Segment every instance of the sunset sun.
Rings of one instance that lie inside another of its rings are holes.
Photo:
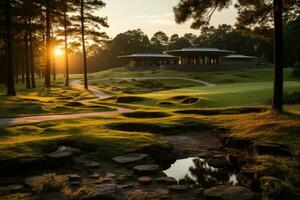
[[[60,48],[56,48],[54,51],[55,56],[62,56],[64,53],[62,49]]]

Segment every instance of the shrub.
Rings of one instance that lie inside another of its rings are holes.
[[[65,188],[66,187],[68,183],[68,178],[65,176],[61,175],[57,175],[54,173],[50,173],[52,174],[44,174],[44,175],[33,178],[31,185],[34,192],[39,193],[58,192]]]

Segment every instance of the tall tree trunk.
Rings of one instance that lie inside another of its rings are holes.
[[[31,22],[31,18],[30,21],[29,25],[30,25],[29,31],[29,35],[30,49],[30,55],[31,71],[30,69],[31,73],[31,80],[32,88],[36,88],[35,77],[35,68],[34,57],[33,44],[32,31]]]
[[[21,69],[22,79],[22,83],[26,82],[25,81],[24,67],[24,60],[23,58],[21,65]]]
[[[31,88],[30,77],[30,57],[29,52],[28,35],[28,30],[25,30],[24,40],[25,50],[25,71],[26,77],[25,75],[26,81],[26,88],[29,89]]]
[[[273,0],[274,8],[274,83],[273,100],[273,104],[272,106],[273,110],[281,112],[283,109],[283,30],[282,9],[282,0]]]
[[[19,82],[18,75],[18,63],[16,62],[14,62],[15,66],[14,70],[15,76],[14,74],[15,78],[15,83],[18,83]]]
[[[55,50],[54,34],[52,29],[51,33],[52,31],[51,36],[51,48],[52,52],[51,50],[52,64],[52,69],[53,81],[57,80],[56,79],[56,57],[54,49]]]
[[[81,16],[81,29],[82,43],[83,57],[83,61],[84,77],[84,88],[87,89],[88,89],[88,85],[87,68],[87,59],[85,43],[85,29],[84,20],[85,22],[84,15],[84,0],[81,0],[81,10],[80,8]]]
[[[51,29],[51,25],[50,6],[50,0],[46,0],[46,60],[45,77],[45,86],[46,88],[50,88],[51,86],[51,43],[51,37],[50,33]]]
[[[13,67],[12,50],[12,39],[11,20],[11,2],[10,0],[6,0],[6,35],[7,59],[7,95],[10,96],[15,96],[16,94],[14,83],[14,71]]]
[[[68,87],[69,87],[69,67],[68,50],[68,41],[67,24],[67,16],[66,12],[67,8],[66,8],[67,6],[65,2],[64,15],[64,30],[65,48],[64,46],[65,52],[65,86]]]

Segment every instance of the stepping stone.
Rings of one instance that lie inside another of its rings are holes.
[[[54,159],[59,159],[66,158],[71,156],[75,153],[79,153],[80,151],[79,149],[63,146],[59,146],[57,150],[51,153],[45,155],[48,157]]]
[[[244,187],[239,186],[235,186],[223,185],[224,186],[219,186],[213,187],[204,191],[204,195],[205,199],[210,200],[220,199],[221,200],[250,200],[253,198],[254,194],[252,191]]]
[[[157,172],[159,169],[159,165],[155,164],[150,164],[148,165],[138,165],[133,168],[134,172],[138,173],[139,174],[149,174]]]
[[[24,183],[28,186],[32,187],[34,182],[36,181],[34,180],[38,180],[37,179],[41,177],[39,176],[31,176],[33,177],[29,177],[24,180]]]
[[[148,156],[147,154],[129,154],[125,155],[116,157],[113,158],[113,161],[117,162],[115,163],[124,164],[128,164],[138,162],[145,160]]]
[[[121,185],[119,186],[123,189],[131,188],[135,186],[134,184],[123,184],[125,185]]]
[[[230,166],[230,164],[226,159],[220,158],[211,158],[207,160],[206,160],[209,166],[216,168],[224,168]]]
[[[11,191],[18,191],[24,188],[24,186],[22,185],[16,184],[12,184],[14,185],[8,185],[6,188]]]
[[[177,184],[177,180],[175,178],[171,177],[159,177],[161,178],[157,178],[156,181],[158,183],[170,185],[174,185]]]
[[[85,166],[91,168],[96,168],[101,166],[100,163],[93,161],[88,161],[84,163]]]
[[[186,192],[189,188],[189,186],[187,185],[172,185],[168,187],[170,189],[168,190],[179,192]]]
[[[205,158],[203,159],[211,157],[214,155],[209,151],[203,151],[205,152],[201,152],[198,156],[198,157],[203,158]]]
[[[151,177],[143,176],[144,177],[140,177],[138,180],[139,183],[144,185],[151,184],[153,179]]]
[[[124,193],[123,189],[115,184],[103,184],[101,185],[97,185],[95,189],[82,198],[84,200],[99,200],[103,199],[104,200],[108,199],[115,200],[129,200],[128,196]]]

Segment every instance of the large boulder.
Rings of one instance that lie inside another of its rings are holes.
[[[92,191],[84,197],[83,196],[83,200],[127,200],[129,199],[122,189],[118,186],[114,184],[101,184],[103,185],[99,185]]]
[[[252,191],[244,187],[239,186],[221,185],[223,186],[219,186],[213,187],[204,191],[204,196],[206,200],[250,200],[253,198],[254,194]]]

